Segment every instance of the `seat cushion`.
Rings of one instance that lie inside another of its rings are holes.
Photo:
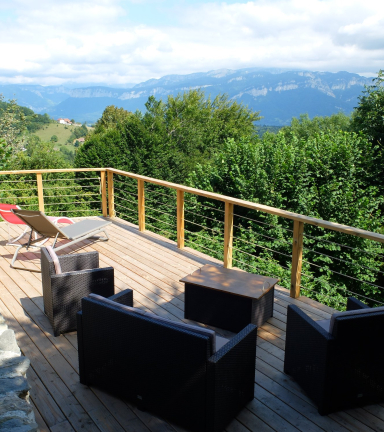
[[[330,324],[331,320],[329,319],[323,319],[325,320],[320,320],[316,321],[316,324],[320,325],[325,331],[329,333],[330,331]]]
[[[203,327],[195,326],[197,325],[188,324],[183,322],[170,320],[148,312],[144,312],[144,314],[160,322],[165,322],[172,325],[173,327],[187,329],[192,331],[195,333],[204,335],[210,338],[212,353],[216,352],[216,335],[214,331]]]
[[[229,343],[229,339],[227,339],[223,337],[219,336],[216,333],[216,352],[220,350],[228,341]]]
[[[61,232],[65,234],[68,239],[73,240],[86,235],[90,234],[94,231],[97,232],[103,228],[104,228],[112,223],[111,221],[100,220],[90,219],[86,219],[67,226],[63,228],[61,228]]]

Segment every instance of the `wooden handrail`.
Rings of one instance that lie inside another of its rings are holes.
[[[70,172],[88,172],[93,171],[97,172],[106,171],[108,170],[105,168],[71,168],[67,169],[57,169],[35,170],[28,170],[4,171],[0,171],[0,175],[4,175],[25,174],[36,174],[41,173],[39,174],[48,173]]]
[[[184,248],[184,193],[188,193],[219,201],[225,203],[224,238],[224,267],[232,268],[233,218],[235,205],[293,220],[294,224],[292,254],[291,285],[290,296],[296,298],[300,295],[301,272],[304,230],[305,224],[309,224],[339,232],[379,242],[384,243],[384,235],[348,226],[303,215],[264,205],[190,187],[132,173],[111,168],[77,168],[75,169],[29,170],[21,171],[0,171],[0,175],[36,174],[39,205],[39,210],[44,211],[44,203],[42,174],[60,172],[100,172],[101,181],[102,209],[103,216],[107,215],[107,205],[110,218],[115,216],[114,193],[114,174],[125,176],[137,180],[138,184],[138,223],[140,232],[145,230],[145,182],[177,190],[177,247]],[[108,202],[106,194],[106,176],[107,174]]]
[[[216,200],[248,208],[266,213],[276,215],[288,219],[305,223],[348,234],[384,243],[384,235],[348,226],[303,215],[248,201],[230,197],[185,186],[135,174],[111,168],[107,168],[106,170],[124,176],[170,188]]]

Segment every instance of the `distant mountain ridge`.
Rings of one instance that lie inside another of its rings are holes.
[[[0,85],[0,91],[6,99],[16,98],[19,105],[26,106],[38,113],[46,112],[53,117],[63,117],[74,118],[78,121],[93,123],[100,117],[106,106],[113,105],[132,111],[140,110],[145,111],[145,103],[151,95],[165,100],[169,94],[176,95],[190,89],[204,89],[206,96],[212,98],[221,93],[227,93],[230,99],[249,106],[253,110],[260,111],[263,118],[260,123],[265,124],[282,126],[290,123],[292,117],[297,117],[304,112],[311,116],[327,116],[340,111],[349,114],[357,104],[364,86],[372,83],[372,79],[348,72],[329,73],[331,72],[292,71],[275,69],[250,68],[238,70],[222,69],[208,72],[185,75],[170,75],[157,79],[151,79],[128,88],[115,88],[104,86],[94,86],[82,88],[70,88],[63,85],[57,86],[19,85]]]

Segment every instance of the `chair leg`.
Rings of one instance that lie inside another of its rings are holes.
[[[11,239],[10,228],[8,223],[7,222],[8,232],[8,241],[7,246],[9,245],[14,246],[16,242],[22,238],[30,229],[29,227],[26,227],[22,233],[17,237],[13,239]]]
[[[30,236],[28,243],[20,245],[21,244],[18,244],[16,250],[12,259],[10,267],[15,269],[26,270],[33,272],[41,273],[41,270],[27,269],[24,267],[13,266],[17,258],[19,252],[21,248],[26,247],[27,249],[32,246],[31,243],[32,236],[33,230],[32,231],[31,229]]]
[[[11,266],[10,264],[11,268],[19,268],[20,270],[20,267],[15,267],[14,264],[17,258],[17,256],[20,250],[23,246],[24,245],[19,245],[16,249],[16,250],[12,259]]]

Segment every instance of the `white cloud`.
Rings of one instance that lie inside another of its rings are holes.
[[[0,0],[0,81],[52,84],[68,81],[121,83],[142,81],[154,77],[177,73],[189,73],[223,68],[262,67],[276,67],[334,71],[343,70],[372,74],[384,66],[384,4],[374,5],[355,0],[277,0],[272,2],[265,0],[243,3],[212,3],[177,6],[172,17],[172,26],[128,22],[129,8],[126,3],[118,0],[71,1],[61,3],[45,0],[35,3],[25,0],[14,0],[11,5]],[[151,1],[143,2],[143,11],[150,11]],[[136,0],[130,3],[141,3]]]

